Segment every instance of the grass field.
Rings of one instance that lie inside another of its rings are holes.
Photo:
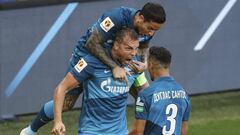
[[[216,94],[212,94],[196,96],[192,96],[191,99],[192,107],[192,111],[190,120],[189,125],[189,130],[188,134],[191,135],[240,135],[240,95],[240,91],[232,92]],[[0,135],[15,135],[19,134],[21,128],[25,127],[31,120],[34,116],[23,116],[25,117],[20,117],[18,121],[0,123]],[[66,126],[67,131],[67,135],[73,135],[77,134],[77,127],[78,123],[79,111],[71,111],[64,114],[64,122]],[[134,119],[134,107],[128,107],[127,111],[128,125],[129,129],[131,129]],[[52,124],[51,122],[50,124],[44,127],[40,130],[39,135],[50,135],[50,132]]]

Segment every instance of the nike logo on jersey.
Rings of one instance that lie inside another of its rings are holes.
[[[108,73],[112,71],[110,70],[104,70],[104,73]]]

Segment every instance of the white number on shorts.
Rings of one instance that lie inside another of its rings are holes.
[[[170,114],[171,111],[172,113],[171,115],[167,117],[167,120],[170,121],[170,128],[167,132],[167,129],[166,131],[167,125],[163,126],[163,131],[162,129],[163,135],[172,135],[174,133],[175,129],[176,122],[175,117],[176,119],[178,109],[176,105],[174,104],[169,104],[166,108],[166,114]]]

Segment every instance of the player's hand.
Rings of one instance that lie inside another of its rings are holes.
[[[113,75],[114,78],[117,79],[124,80],[125,81],[127,86],[128,86],[128,84],[127,73],[130,77],[131,75],[131,74],[123,68],[122,68],[118,66],[114,67],[112,71]]]
[[[144,72],[147,68],[147,63],[145,63],[138,61],[133,60],[133,61],[130,62],[129,67],[135,72],[140,73]]]
[[[54,122],[53,126],[52,131],[51,130],[52,135],[64,135],[66,130],[65,127],[65,125],[61,122]]]

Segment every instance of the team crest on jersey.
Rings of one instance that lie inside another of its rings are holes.
[[[87,64],[84,59],[79,60],[78,62],[74,67],[79,74],[87,65]]]
[[[106,32],[108,32],[114,25],[114,24],[110,18],[109,17],[105,18],[100,24],[100,27]]]

